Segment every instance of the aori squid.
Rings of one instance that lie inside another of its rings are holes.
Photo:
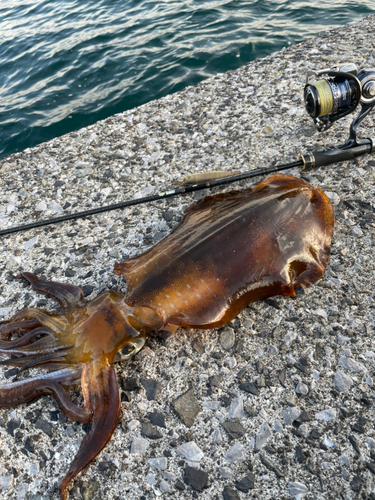
[[[126,279],[128,288],[126,296],[114,291],[105,292],[85,304],[82,290],[77,286],[40,279],[34,274],[25,272],[21,275],[36,290],[54,298],[63,310],[63,314],[53,314],[34,308],[23,309],[0,325],[0,351],[14,356],[1,364],[18,367],[23,371],[34,366],[47,370],[46,374],[9,383],[0,387],[0,407],[13,406],[30,401],[40,395],[52,395],[65,415],[73,420],[91,425],[61,485],[61,500],[66,499],[70,481],[95,458],[109,440],[117,424],[120,412],[120,396],[113,363],[140,349],[151,332],[166,329],[174,331],[177,327],[210,329],[222,326],[231,320],[250,303],[277,295],[294,297],[296,288],[309,286],[324,275],[328,259],[334,220],[332,205],[324,193],[303,180],[288,175],[273,175],[252,189],[208,196],[188,208],[182,221],[169,236],[139,256],[115,265],[114,271]],[[85,402],[81,408],[72,402],[66,390],[69,385],[80,381]]]

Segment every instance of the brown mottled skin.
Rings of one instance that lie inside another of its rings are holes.
[[[70,419],[91,424],[91,429],[86,435],[61,486],[61,500],[67,499],[68,484],[105,446],[115,429],[120,413],[120,398],[113,364],[118,358],[118,353],[142,341],[151,332],[175,327],[213,328],[226,324],[251,302],[277,295],[295,296],[295,288],[308,286],[323,277],[327,263],[334,221],[332,205],[322,191],[293,176],[274,175],[257,185],[254,189],[210,196],[190,206],[180,224],[169,236],[141,255],[115,265],[115,273],[123,275],[129,285],[126,297],[116,292],[105,292],[88,303],[84,303],[82,290],[76,286],[43,280],[30,273],[21,273],[35,289],[56,299],[65,312],[59,316],[37,309],[24,309],[0,325],[0,351],[18,356],[1,362],[6,365],[17,366],[24,370],[35,366],[47,369],[48,374],[3,385],[0,389],[0,407],[11,406],[27,402],[42,394],[50,394]],[[71,401],[64,387],[81,380],[85,404],[80,408]],[[11,340],[12,333],[24,333],[22,337]]]

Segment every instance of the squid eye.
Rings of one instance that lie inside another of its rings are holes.
[[[113,361],[114,362],[120,362],[130,358],[131,357],[141,350],[145,343],[145,338],[138,338],[126,344],[116,355]]]

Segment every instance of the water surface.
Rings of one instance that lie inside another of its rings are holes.
[[[182,89],[212,75],[239,67],[252,60],[301,41],[306,37],[356,20],[375,11],[374,0],[329,2],[285,0],[258,1],[240,0],[47,0],[2,0],[0,4],[0,158],[87,125],[114,114]]]

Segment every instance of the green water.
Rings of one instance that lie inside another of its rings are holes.
[[[215,1],[199,0],[160,1],[140,0],[2,0],[0,7],[0,158],[55,137],[194,84],[214,74],[237,68],[252,60],[301,41],[306,37],[353,21],[375,12],[375,1],[334,1],[328,2],[219,0]]]

